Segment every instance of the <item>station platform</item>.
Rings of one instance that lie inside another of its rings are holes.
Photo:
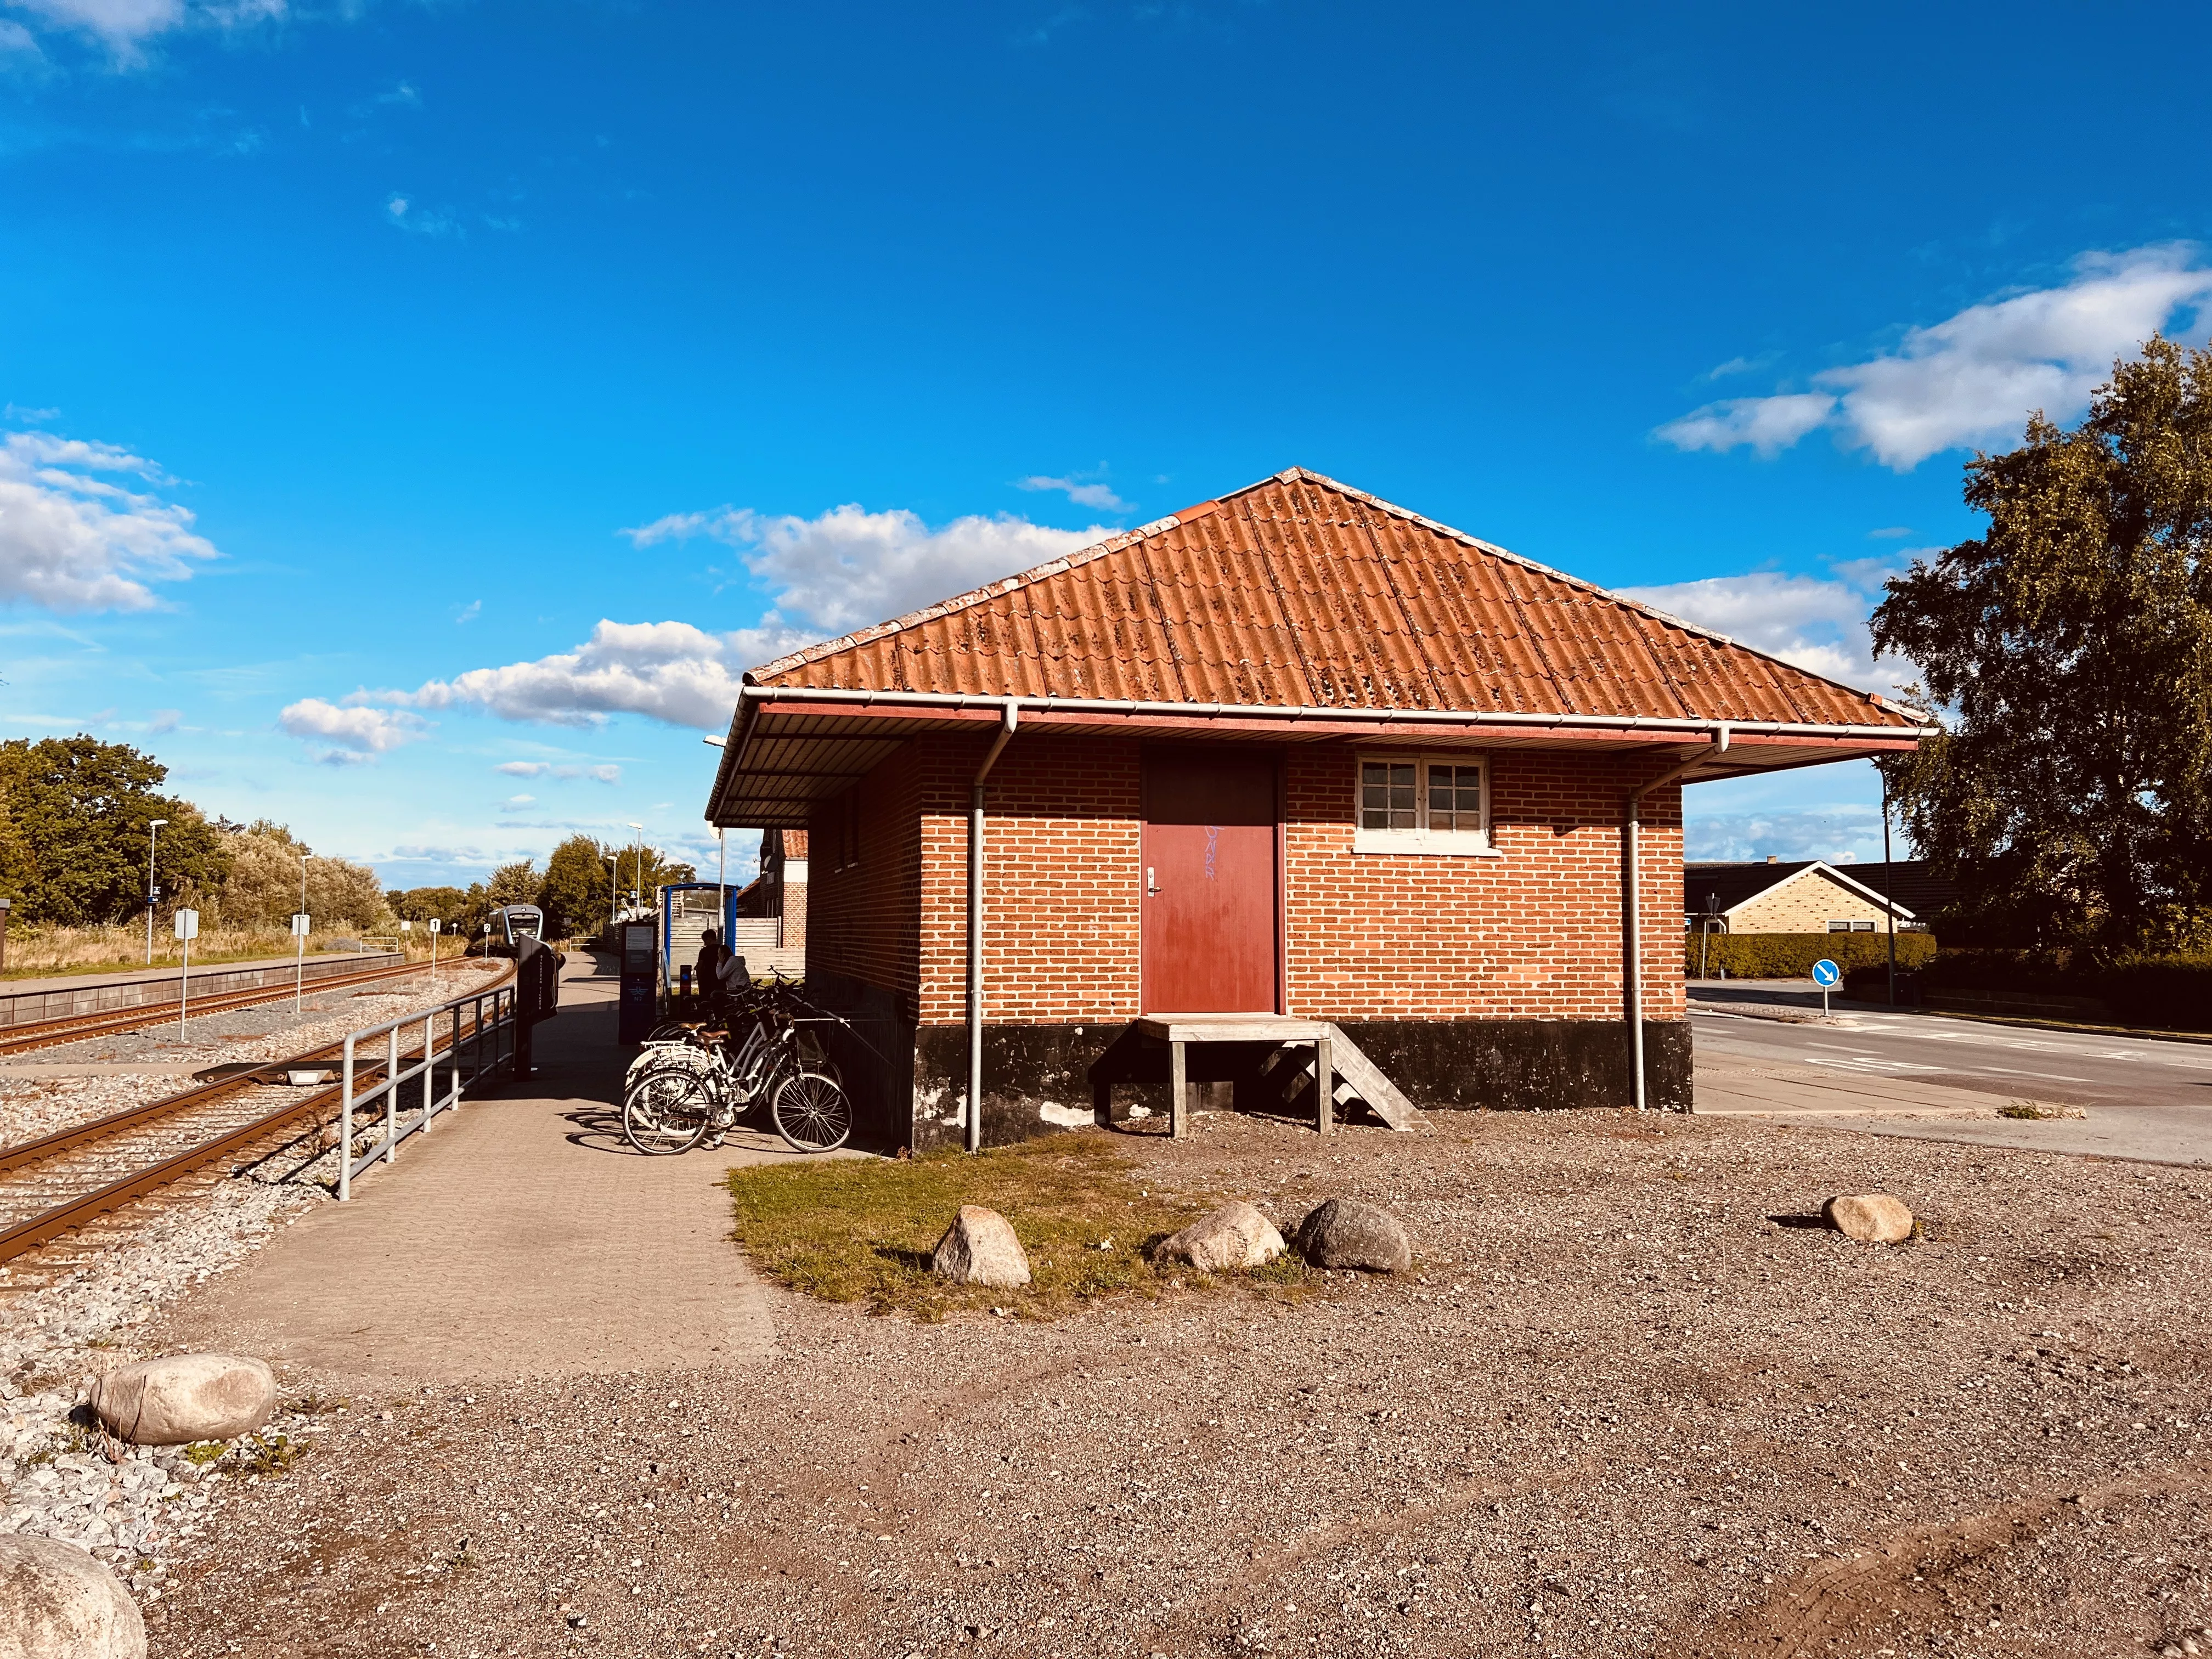
[[[125,971],[100,971],[31,977],[0,976],[0,1001],[13,998],[59,993],[96,992],[104,988],[177,981],[180,965],[173,962],[164,966]],[[191,971],[196,987],[204,975],[294,969],[297,958],[290,956],[202,963],[196,958]],[[394,957],[392,952],[380,950],[365,952],[314,952],[306,955],[305,963],[310,969],[319,963],[369,964]],[[163,940],[164,945],[173,945],[174,940]]]
[[[720,1183],[731,1166],[796,1158],[777,1141],[659,1158],[637,1155],[620,1134],[620,1084],[630,1052],[613,1042],[618,979],[574,954],[562,982],[559,1015],[537,1030],[538,1074],[477,1097],[401,1146],[397,1163],[356,1176],[351,1202],[319,1206],[219,1280],[194,1290],[149,1336],[158,1344],[258,1354],[276,1366],[288,1388],[312,1384],[340,1393],[455,1382],[759,1364],[771,1355],[775,1338],[766,1295],[730,1237],[730,1200]]]

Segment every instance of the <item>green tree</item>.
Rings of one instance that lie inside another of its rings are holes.
[[[348,860],[315,854],[285,827],[264,819],[245,827],[225,825],[225,846],[230,855],[229,871],[208,898],[222,923],[234,926],[282,927],[301,904],[303,866],[307,909],[318,927],[368,927],[379,921],[386,908],[381,886],[373,869]]]
[[[510,905],[531,905],[536,903],[541,880],[532,861],[527,860],[497,866],[485,889],[488,908],[497,908]]]
[[[609,853],[596,840],[578,833],[564,840],[550,854],[537,901],[546,914],[548,937],[570,937],[596,932],[609,920]]]
[[[74,738],[12,740],[0,746],[0,890],[13,900],[18,920],[75,926],[118,922],[143,910],[151,820],[167,819],[156,842],[155,878],[171,899],[183,888],[205,893],[221,881],[229,867],[223,836],[189,802],[158,793],[168,773],[158,761],[127,745],[105,744],[82,733]]]
[[[2007,927],[2017,942],[2085,943],[2108,951],[2204,943],[2212,914],[2212,355],[2153,337],[2138,361],[2118,362],[2078,428],[2063,430],[2038,413],[2017,450],[1978,457],[1966,467],[1966,501],[1989,518],[1988,530],[1894,579],[1872,620],[1875,647],[1911,659],[1947,714],[1943,734],[1885,768],[1914,842],[1965,889],[1969,906]]]
[[[466,918],[471,902],[468,892],[454,886],[426,886],[388,893],[387,901],[396,916],[421,925],[436,918],[444,931],[458,931]]]

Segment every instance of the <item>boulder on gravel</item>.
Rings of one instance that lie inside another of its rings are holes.
[[[1402,1222],[1388,1210],[1357,1199],[1340,1198],[1328,1200],[1307,1216],[1297,1231],[1297,1252],[1311,1265],[1326,1268],[1352,1268],[1394,1273],[1408,1269],[1412,1258],[1409,1238]]]
[[[1217,1273],[1261,1267],[1283,1254],[1286,1245],[1280,1233],[1267,1217],[1249,1203],[1233,1200],[1167,1237],[1154,1250],[1155,1260],[1182,1261],[1202,1272]]]
[[[99,1376],[94,1382],[89,1403],[110,1433],[138,1444],[167,1445],[230,1438],[259,1429],[268,1419],[277,1400],[276,1382],[270,1366],[259,1359],[203,1352],[137,1362]]]
[[[1823,1206],[1822,1218],[1826,1225],[1850,1238],[1861,1242],[1898,1243],[1911,1237],[1914,1224],[1913,1214],[1903,1202],[1885,1193],[1832,1197]]]
[[[115,1573],[82,1548],[49,1538],[0,1534],[0,1659],[145,1659],[148,1638],[140,1611]]]
[[[932,1271],[957,1282],[1003,1289],[1018,1288],[1030,1284],[1031,1274],[1026,1255],[1010,1223],[1002,1215],[986,1207],[963,1205],[933,1254]]]

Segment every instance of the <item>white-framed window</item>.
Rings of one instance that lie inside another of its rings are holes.
[[[1872,920],[1855,919],[1848,920],[1829,919],[1826,924],[1826,932],[1832,933],[1877,931],[1877,923]]]
[[[1490,791],[1487,759],[1476,754],[1381,752],[1358,755],[1354,853],[1401,853],[1496,856],[1489,832]]]

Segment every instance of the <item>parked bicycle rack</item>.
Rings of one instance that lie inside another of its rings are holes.
[[[353,1176],[380,1161],[394,1163],[399,1142],[411,1133],[428,1130],[437,1112],[457,1108],[467,1087],[514,1060],[517,989],[510,983],[462,995],[436,1007],[349,1034],[343,1046],[337,1200],[349,1200]],[[381,1097],[384,1103],[384,1138],[357,1158],[353,1150],[355,1112]],[[385,1038],[382,1080],[356,1094],[356,1045],[380,1036]],[[400,1035],[402,1028],[420,1025],[420,1058],[403,1070]],[[401,1085],[422,1079],[420,1105],[406,1118],[401,1116]],[[445,1049],[438,1049],[436,1025],[442,1019],[449,1023]],[[441,1061],[450,1069],[446,1092],[438,1092],[438,1075]],[[464,1030],[463,1008],[468,1009],[467,1030]],[[465,1072],[464,1043],[468,1045]]]

